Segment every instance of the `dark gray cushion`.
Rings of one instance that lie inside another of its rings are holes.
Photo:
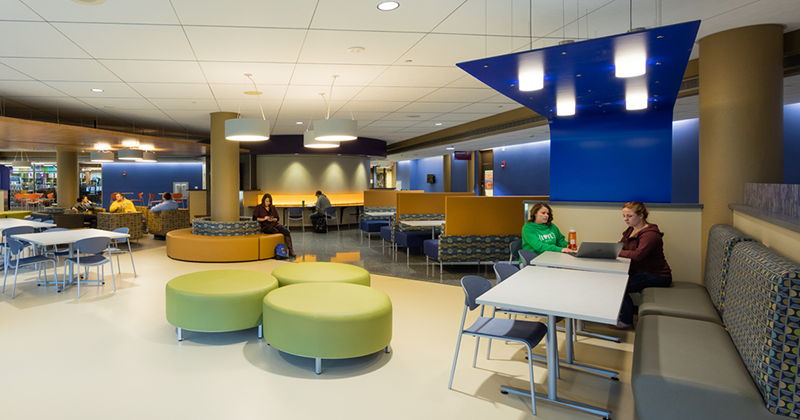
[[[652,315],[663,315],[712,322],[723,325],[722,321],[711,300],[706,288],[699,284],[686,282],[673,282],[670,288],[648,288],[641,291],[642,299],[639,308],[639,316]]]

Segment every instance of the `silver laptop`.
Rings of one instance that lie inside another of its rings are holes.
[[[623,247],[623,243],[597,242],[582,242],[574,256],[585,258],[601,258],[614,259],[618,257]]]

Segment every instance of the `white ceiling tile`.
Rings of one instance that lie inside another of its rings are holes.
[[[442,113],[420,113],[400,112],[396,112],[387,116],[382,119],[384,121],[417,121],[415,122],[426,121],[438,117],[442,115]]]
[[[112,109],[116,112],[125,112],[133,110],[156,109],[153,105],[145,99],[141,98],[121,98],[99,97],[94,98],[80,98],[80,100],[91,106],[100,109]]]
[[[299,28],[308,27],[318,2],[313,0],[271,1],[257,0],[229,1],[222,3],[217,0],[171,0],[181,21],[185,25],[195,25],[256,27]]]
[[[3,41],[0,57],[30,57],[53,58],[88,58],[87,54],[67,38],[45,22],[1,22],[0,27],[0,37]]]
[[[397,65],[389,68],[379,77],[373,81],[372,86],[390,87],[405,86],[419,86],[436,87],[443,86],[455,81],[464,75],[463,70],[455,67],[421,67],[401,65]]]
[[[393,63],[399,58],[420,39],[423,35],[410,33],[400,33],[348,31],[311,30],[305,42],[299,59],[300,63],[337,64],[388,65]],[[352,47],[363,47],[365,51],[358,53],[353,53],[346,51]]]
[[[50,59],[28,58],[7,58],[2,60],[4,64],[30,76],[38,80],[51,81],[120,81],[117,77],[95,60],[89,59]]]
[[[55,23],[56,27],[95,58],[100,59],[129,59],[152,60],[189,60],[194,59],[191,48],[180,26],[146,25],[103,24]]]
[[[52,21],[87,22],[122,22],[131,23],[178,24],[169,2],[158,0],[138,0],[134,2],[120,1],[110,1],[98,6],[91,6],[83,5],[70,1],[32,0],[25,0],[26,4],[47,20]]]
[[[364,111],[385,112],[393,112],[411,103],[407,101],[397,101],[392,98],[392,100],[383,101],[379,100],[354,100],[347,103],[347,109],[351,110],[354,112]]]
[[[381,121],[376,121],[368,125],[367,127],[372,128],[404,128],[412,126],[418,123],[415,121],[389,121],[379,120]]]
[[[194,61],[151,61],[129,60],[102,60],[101,63],[122,80],[129,83],[158,81],[165,83],[205,83],[205,79],[199,65]]]
[[[452,88],[441,88],[419,99],[421,102],[453,102],[462,101],[478,102],[492,97],[497,95],[496,91],[488,88],[476,89]]]
[[[81,98],[140,98],[141,96],[124,83],[118,82],[45,82],[49,85],[71,96]],[[103,89],[103,92],[91,92],[93,88]]]
[[[435,90],[435,88],[409,87],[405,88],[395,87],[367,87],[358,94],[354,99],[356,101],[378,101],[390,98],[394,101],[415,101],[429,94]]]
[[[474,77],[461,70],[462,72],[462,77],[447,85],[444,87],[453,88],[485,88],[488,86],[482,82]]]
[[[213,95],[208,85],[203,83],[129,83],[129,86],[142,96],[152,99],[161,98],[198,99],[212,99]]]
[[[291,83],[299,85],[321,85],[326,83],[330,84],[333,80],[331,76],[336,75],[340,76],[336,80],[335,85],[342,86],[367,86],[377,77],[389,67],[385,65],[365,65],[343,64],[298,64],[295,69],[291,79]]]
[[[418,101],[409,104],[397,110],[401,112],[418,113],[422,112],[437,113],[448,113],[463,108],[463,107],[472,104],[465,102],[422,102]]]
[[[201,113],[207,113],[216,112],[218,107],[218,103],[212,99],[180,99],[168,98],[166,99],[151,99],[151,102],[160,109],[165,110],[180,110],[191,111],[196,116]]]
[[[252,86],[252,82],[243,75],[247,73],[251,74],[252,79],[256,82],[257,86],[269,84],[274,85],[283,85],[288,84],[291,79],[295,65],[291,63],[268,63],[246,62],[216,62],[202,61],[200,63],[204,74],[209,83],[216,84],[234,84],[245,87]],[[240,89],[240,91],[247,90],[253,89]]]
[[[187,27],[185,28],[198,59],[202,61],[211,61],[228,62],[232,61],[274,63],[295,63],[298,57],[298,53],[304,41],[307,31],[303,29],[242,28],[218,27]]]
[[[491,114],[487,113],[480,114],[478,113],[453,113],[445,114],[436,119],[437,121],[448,122],[468,122],[495,115],[504,111],[500,110],[500,112],[492,113]]]
[[[400,7],[392,11],[385,12],[377,9],[379,1],[367,0],[349,1],[346,8],[341,2],[319,2],[312,27],[317,28],[340,29],[344,30],[355,29],[377,31],[385,31],[426,32],[431,30],[464,2],[463,0],[411,1],[400,1]]]
[[[325,100],[335,99],[337,101],[347,101],[351,99],[365,88],[354,86],[334,86],[331,95],[331,89],[330,85],[319,85],[315,86],[311,85],[293,85],[288,86],[285,96],[287,100],[305,100],[309,101],[318,100],[322,103],[324,103],[323,97],[319,93],[324,93]]]
[[[34,97],[38,96],[57,97],[65,97],[64,93],[60,92],[55,88],[41,82],[30,80],[23,80],[19,81],[6,81],[0,82],[0,96],[9,97]]]
[[[245,91],[251,91],[254,89],[252,83],[248,84],[244,83],[238,84],[212,84],[211,88],[215,97],[219,100],[250,101],[257,101],[258,97],[244,94]],[[283,100],[287,88],[283,85],[257,84],[258,90],[264,93],[260,95],[260,100],[265,101]]]
[[[518,103],[516,106],[503,105],[499,105],[495,103],[475,103],[459,109],[455,112],[460,113],[484,113],[498,113],[508,111],[520,107]]]

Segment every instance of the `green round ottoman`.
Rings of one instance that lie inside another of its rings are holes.
[[[321,359],[337,359],[358,357],[374,353],[383,349],[388,353],[392,335],[392,302],[386,294],[370,287],[346,283],[304,283],[279,288],[266,295],[263,300],[264,338],[272,347],[287,353],[316,359],[316,373],[321,374]]]
[[[258,337],[262,338],[262,302],[265,295],[270,291],[278,288],[278,282],[273,276],[265,273],[243,270],[210,270],[183,275],[170,280],[166,286],[166,313],[168,322],[177,327],[178,340],[183,341],[182,329],[205,332],[217,332],[232,331],[258,327]]]
[[[349,283],[370,286],[370,275],[368,271],[360,267],[348,264],[325,262],[309,262],[307,263],[297,263],[284,265],[273,270],[272,274],[278,281],[281,287],[289,285],[304,283],[319,282]]]

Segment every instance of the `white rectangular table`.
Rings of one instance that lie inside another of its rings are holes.
[[[391,211],[385,211],[383,212],[365,212],[364,214],[368,216],[375,217],[390,217],[395,215],[395,212]]]
[[[401,223],[408,226],[417,227],[432,227],[432,239],[435,239],[435,231],[436,227],[445,225],[445,220],[419,220],[417,221],[402,221]]]
[[[0,230],[13,227],[26,226],[37,228],[49,228],[56,227],[55,224],[46,223],[42,222],[36,222],[29,220],[9,218],[2,218],[0,221]]]
[[[39,245],[46,246],[65,244],[69,244],[69,253],[70,257],[74,257],[74,251],[73,244],[77,241],[88,238],[97,237],[106,237],[113,239],[127,238],[131,235],[122,233],[96,229],[79,229],[74,230],[13,235],[10,237],[16,239]],[[69,265],[69,273],[71,283],[73,276],[73,266]],[[110,268],[113,270],[113,263]]]
[[[547,350],[548,372],[548,394],[534,393],[537,398],[607,417],[612,413],[605,409],[557,397],[558,355],[555,318],[559,316],[564,317],[568,336],[567,342],[569,347],[573,319],[592,321],[602,323],[616,323],[620,308],[627,284],[627,274],[622,274],[560,269],[535,266],[527,266],[475,300],[480,304],[508,308],[513,310],[547,314],[548,318],[548,339]],[[503,391],[526,396],[534,391],[502,386]]]
[[[539,266],[589,271],[613,273],[624,274],[628,275],[631,259],[619,257],[615,259],[591,258],[580,258],[570,254],[546,251],[532,260],[530,264]],[[618,338],[590,332],[585,330],[583,321],[579,319],[576,333],[581,335],[593,337],[620,343]],[[572,352],[568,352],[568,359],[572,356]]]

